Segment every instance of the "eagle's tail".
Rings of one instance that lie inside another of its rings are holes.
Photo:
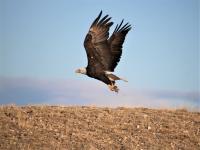
[[[125,82],[127,82],[129,81],[123,78],[121,78],[119,79]]]
[[[115,75],[111,72],[107,71],[105,71],[106,76],[112,81],[121,80],[125,82],[129,82],[127,80],[119,77]]]

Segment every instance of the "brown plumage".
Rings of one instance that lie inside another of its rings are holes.
[[[110,27],[114,24],[110,20],[112,19],[108,15],[104,16],[101,20],[102,11],[101,11],[97,18],[94,20],[85,38],[84,45],[84,46],[86,50],[88,60],[88,64],[86,68],[79,69],[75,72],[80,73],[82,73],[88,75],[88,76],[99,80],[103,82],[108,85],[111,90],[117,92],[119,90],[115,84],[115,80],[123,80],[112,73],[120,60],[122,53],[122,46],[124,42],[125,38],[127,34],[130,30],[132,26],[127,23],[123,26],[123,19],[119,26],[118,24],[109,39],[109,31]]]

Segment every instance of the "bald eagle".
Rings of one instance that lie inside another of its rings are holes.
[[[109,89],[112,91],[118,92],[119,90],[115,83],[116,80],[122,80],[126,82],[128,82],[126,80],[119,77],[113,74],[115,68],[120,60],[120,58],[122,54],[122,46],[124,42],[125,38],[127,34],[131,29],[131,25],[127,22],[124,26],[123,23],[123,19],[119,25],[117,24],[111,36],[109,38],[109,31],[110,27],[114,24],[109,20],[112,18],[107,15],[105,16],[101,19],[102,11],[101,11],[97,18],[94,20],[86,36],[84,41],[84,45],[86,52],[88,60],[88,64],[87,67],[81,68],[76,70],[76,73],[79,73],[84,74],[92,78],[94,78],[103,82],[108,85]]]

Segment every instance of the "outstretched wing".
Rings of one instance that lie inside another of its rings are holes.
[[[84,46],[86,50],[88,61],[88,66],[91,67],[95,67],[95,65],[99,65],[100,66],[104,69],[106,70],[109,68],[110,62],[110,58],[111,56],[107,39],[108,39],[109,35],[109,28],[112,26],[113,22],[110,22],[111,17],[108,17],[108,15],[105,16],[100,20],[102,14],[102,10],[96,19],[95,19],[90,28],[88,33],[87,34],[84,42]]]
[[[126,23],[126,24],[122,26],[123,22],[123,19],[119,26],[117,25],[113,33],[109,39],[108,41],[110,48],[112,56],[112,64],[110,66],[110,71],[114,71],[115,68],[120,60],[122,53],[122,46],[124,42],[125,38],[127,34],[131,29],[131,25],[128,23]]]

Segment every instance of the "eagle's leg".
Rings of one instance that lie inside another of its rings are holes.
[[[112,85],[113,84],[108,84],[109,89],[112,91],[114,91],[114,89]]]
[[[109,89],[112,91],[114,91],[118,93],[119,90],[117,86],[112,82],[111,84],[108,84]]]
[[[117,86],[115,84],[113,88],[114,90],[114,91],[118,93],[119,90]]]

